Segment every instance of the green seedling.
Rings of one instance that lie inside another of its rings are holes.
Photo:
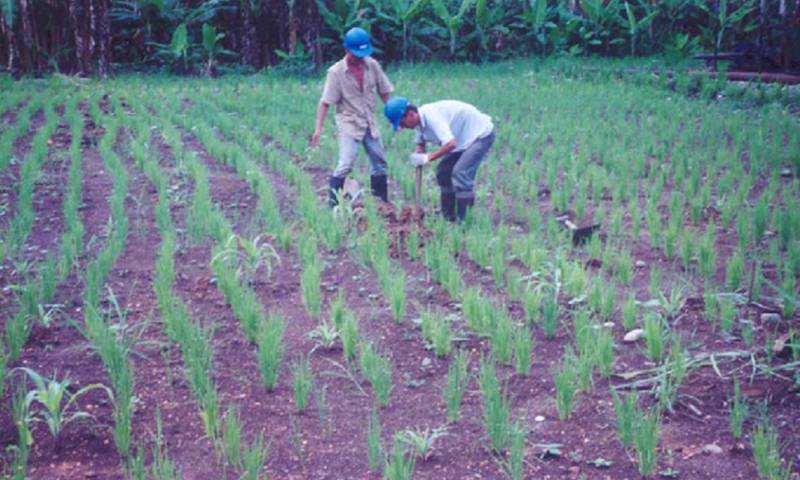
[[[393,367],[390,359],[379,354],[375,348],[371,343],[362,343],[360,350],[359,363],[364,378],[370,383],[372,387],[379,405],[383,407],[387,406],[389,402],[392,389],[392,373]]]
[[[657,447],[660,434],[661,418],[659,411],[652,411],[648,413],[639,412],[634,427],[634,445],[639,467],[639,472],[642,477],[649,477],[654,471],[657,465]]]
[[[738,378],[734,378],[733,395],[729,401],[730,409],[730,420],[729,422],[730,430],[734,438],[739,439],[743,436],[743,426],[748,416],[749,410],[748,404],[744,398],[742,398],[740,390],[740,384]]]
[[[481,358],[478,379],[482,397],[484,425],[493,450],[497,452],[504,452],[508,446],[510,429],[510,403],[506,393],[502,391],[496,371],[494,358]]]
[[[466,387],[469,381],[469,375],[468,370],[470,361],[469,354],[463,350],[458,350],[453,356],[449,367],[447,376],[443,390],[443,396],[445,401],[447,412],[447,418],[449,422],[454,423],[459,420],[461,403]]]
[[[394,441],[405,445],[407,449],[411,451],[416,458],[426,461],[432,455],[435,442],[439,438],[447,435],[447,426],[440,426],[432,429],[428,428],[422,428],[408,429],[395,433]]]
[[[637,404],[638,398],[635,392],[627,395],[623,398],[619,397],[615,390],[612,390],[617,429],[617,437],[624,448],[628,449],[634,446],[634,429],[637,420],[638,408]]]
[[[757,471],[760,478],[766,480],[789,480],[792,476],[792,464],[784,465],[781,459],[777,433],[771,425],[766,421],[755,426],[752,434],[751,445],[756,466]]]
[[[277,315],[271,315],[262,325],[259,332],[258,343],[258,361],[264,387],[269,391],[273,390],[277,382],[281,360],[283,353],[283,339],[285,328],[285,322],[281,316]]]
[[[242,469],[241,421],[238,408],[234,406],[230,406],[227,411],[223,419],[222,434],[222,449],[227,463],[237,469]]]
[[[302,414],[307,408],[309,400],[309,396],[314,384],[313,375],[308,357],[302,356],[292,366],[293,388],[295,405],[297,412]]]
[[[34,412],[30,418],[35,421],[43,421],[53,437],[57,438],[66,426],[73,421],[93,418],[90,413],[78,409],[77,402],[80,397],[93,390],[103,390],[113,401],[113,392],[102,384],[91,384],[72,392],[68,389],[73,382],[66,376],[60,382],[55,374],[48,380],[29,368],[22,367],[20,368],[34,384],[34,388],[28,391],[25,396],[26,411],[30,412],[32,404],[37,403],[43,407],[38,415]]]
[[[578,376],[574,354],[568,349],[565,353],[561,367],[553,371],[552,374],[556,391],[556,405],[559,417],[563,421],[567,420],[571,417],[577,384]]]
[[[380,468],[384,459],[384,454],[381,442],[381,427],[379,417],[377,411],[372,410],[370,414],[367,432],[367,446],[369,467],[372,472],[377,472]]]

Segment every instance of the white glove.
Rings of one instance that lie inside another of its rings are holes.
[[[409,157],[409,161],[412,166],[419,167],[426,165],[430,162],[429,155],[424,153],[412,153]]]

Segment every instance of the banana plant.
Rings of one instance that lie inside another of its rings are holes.
[[[475,21],[480,40],[481,47],[484,52],[488,52],[488,40],[492,32],[501,35],[505,35],[509,34],[509,29],[506,25],[505,19],[508,14],[509,9],[504,2],[495,2],[493,7],[489,7],[489,0],[477,0],[475,8]]]
[[[557,13],[557,7],[548,7],[547,0],[529,0],[527,7],[518,17],[525,25],[532,35],[539,48],[540,53],[544,53],[548,43],[548,37],[547,30],[556,28],[556,24],[552,21]]]
[[[433,9],[436,15],[443,24],[449,33],[449,58],[454,60],[456,51],[459,30],[463,24],[465,16],[472,5],[473,0],[462,0],[457,12],[452,14],[443,0],[431,0]]]
[[[637,19],[629,3],[627,1],[624,3],[628,22],[627,26],[629,35],[630,36],[631,56],[635,56],[637,38],[641,31],[647,28],[659,13],[658,10],[651,11],[640,19]]]
[[[729,12],[728,0],[716,0],[716,5],[714,9],[703,3],[698,3],[697,6],[706,13],[709,19],[711,27],[706,28],[700,27],[708,34],[712,34],[714,41],[715,53],[719,52],[722,46],[726,31],[731,29],[755,9],[754,0],[747,0],[738,8]],[[752,22],[743,26],[741,30],[745,32],[751,31],[757,27],[756,22]]]
[[[176,28],[173,33],[169,44],[152,43],[156,49],[155,56],[165,62],[170,66],[174,66],[182,63],[184,71],[188,70],[188,62],[190,50],[190,45],[188,37],[187,23],[181,23]]]
[[[222,47],[221,40],[225,37],[225,33],[218,33],[216,27],[204,22],[202,29],[202,43],[206,64],[205,72],[207,76],[211,76],[216,62],[218,58],[223,55],[234,55],[234,53]]]
[[[584,14],[583,23],[579,30],[583,42],[591,46],[601,46],[606,54],[611,45],[619,44],[624,42],[623,38],[615,37],[617,30],[624,21],[620,16],[621,9],[619,0],[611,0],[606,3],[605,0],[582,0],[581,5]]]
[[[57,438],[65,426],[73,421],[93,417],[88,412],[77,410],[76,401],[82,396],[92,390],[100,389],[106,392],[113,401],[113,394],[105,385],[99,384],[88,385],[73,393],[68,390],[72,382],[67,376],[59,383],[55,373],[52,379],[46,379],[33,370],[25,367],[19,369],[26,374],[34,384],[35,388],[27,392],[25,399],[26,408],[30,411],[30,406],[35,402],[41,404],[44,408],[38,417],[32,413],[30,419],[37,421],[44,421],[53,437]]]
[[[412,33],[411,24],[424,10],[428,3],[428,0],[372,0],[371,3],[376,13],[377,18],[393,25],[400,30],[401,34],[402,55],[403,61],[407,61],[409,46],[412,42]],[[385,11],[381,8],[384,4],[388,5],[389,10]]]
[[[335,0],[333,8],[328,8],[325,0],[316,0],[319,13],[326,25],[338,34],[337,40],[342,39],[348,29],[359,24],[364,14],[363,2],[360,0],[349,1],[345,0]]]

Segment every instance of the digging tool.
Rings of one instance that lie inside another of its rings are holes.
[[[421,211],[421,194],[422,172],[422,166],[417,166],[415,174],[415,204],[418,216]]]
[[[601,224],[593,224],[586,226],[580,227],[571,221],[567,215],[556,218],[564,227],[571,231],[573,244],[578,245],[588,242],[595,231],[599,230]]]

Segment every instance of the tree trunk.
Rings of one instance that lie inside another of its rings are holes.
[[[12,26],[6,24],[4,19],[0,21],[0,26],[6,39],[8,52],[6,68],[10,73],[15,74],[17,69],[17,61],[16,63],[17,55],[16,40]]]
[[[69,13],[72,24],[75,46],[75,73],[79,75],[84,76],[89,74],[90,53],[89,48],[89,43],[85,37],[85,15],[81,15],[80,9],[82,10],[81,0],[69,0]]]
[[[242,58],[244,63],[258,69],[262,68],[261,60],[260,47],[254,14],[246,4],[242,9],[242,13],[244,28],[244,34],[242,37]]]
[[[28,0],[19,0],[20,6],[20,14],[18,18],[21,22],[23,37],[23,42],[20,49],[20,58],[23,63],[22,68],[24,72],[30,72],[35,70],[35,47],[33,39],[30,12],[28,5]]]
[[[111,64],[111,39],[110,22],[108,14],[109,4],[109,0],[97,0],[97,15],[96,32],[97,38],[96,42],[98,46],[96,59],[97,65],[97,74],[102,77],[106,77],[110,74]]]

